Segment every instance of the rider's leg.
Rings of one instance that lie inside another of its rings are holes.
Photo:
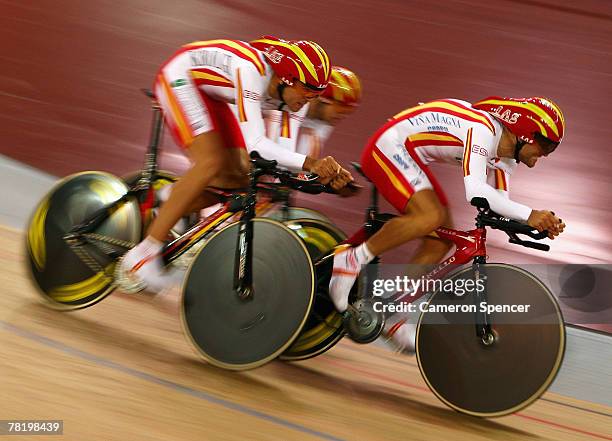
[[[445,214],[445,209],[440,202],[434,190],[427,189],[416,192],[410,198],[404,210],[404,214],[389,221],[375,234],[366,242],[354,248],[341,249],[334,258],[334,265],[332,278],[330,282],[330,296],[338,311],[342,312],[347,309],[349,293],[363,265],[368,264],[374,256],[379,255],[412,240],[425,236],[440,226],[444,222]]]
[[[163,272],[163,262],[159,253],[171,229],[194,201],[201,195],[205,187],[215,181],[216,175],[227,175],[227,169],[239,175],[239,164],[232,164],[233,155],[227,152],[231,149],[226,148],[217,132],[212,131],[196,136],[189,148],[193,163],[191,169],[175,184],[168,200],[160,208],[158,215],[153,221],[145,240],[128,252],[122,262],[122,270],[137,280],[137,286],[146,285],[151,291],[160,291],[173,284],[181,274]]]
[[[452,242],[441,239],[432,235],[423,236],[421,244],[411,259],[407,274],[410,278],[417,279],[428,272],[446,256],[453,246]],[[441,226],[449,228],[453,226],[450,214],[448,207],[443,207],[445,212],[445,219]]]

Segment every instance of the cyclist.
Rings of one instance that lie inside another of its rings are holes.
[[[183,215],[198,206],[203,207],[217,202],[201,195],[207,186],[235,188],[247,185],[246,175],[249,165],[247,151],[256,150],[265,158],[277,160],[281,166],[298,170],[302,169],[319,174],[324,182],[337,189],[344,187],[353,177],[331,157],[317,159],[281,148],[265,136],[262,110],[272,108],[286,110],[292,115],[304,115],[309,102],[321,94],[328,84],[331,69],[328,54],[315,42],[303,40],[289,41],[267,36],[249,43],[236,40],[222,40],[202,41],[185,45],[160,68],[155,81],[154,90],[174,139],[188,154],[192,162],[191,168],[174,184],[168,199],[161,207],[144,240],[126,254],[121,264],[121,276],[137,287],[158,291],[173,282],[171,275],[165,272],[159,251],[171,228]]]
[[[410,263],[426,265],[438,263],[450,249],[451,244],[428,235],[441,226],[451,227],[447,200],[441,187],[427,166],[433,162],[446,162],[462,166],[466,198],[486,197],[492,210],[503,216],[525,222],[540,231],[547,230],[551,239],[563,232],[565,224],[550,211],[533,209],[509,199],[509,177],[520,161],[531,169],[540,158],[553,152],[561,141],[565,130],[565,121],[560,108],[549,99],[539,97],[525,98],[490,97],[472,104],[457,99],[445,99],[421,104],[398,113],[379,129],[369,141],[362,154],[361,163],[364,172],[388,202],[392,204],[401,215],[388,222],[364,243],[356,247],[338,249],[334,259],[330,295],[339,312],[346,311],[350,290],[362,266],[370,262],[374,257],[416,238],[423,238],[423,243]],[[400,345],[409,346],[414,335],[400,323],[394,327],[396,340]]]
[[[323,147],[336,125],[342,120],[354,112],[361,100],[362,92],[361,82],[356,74],[345,67],[333,66],[328,86],[320,96],[309,104],[308,111],[300,127],[299,132],[293,131],[289,128],[290,119],[287,112],[272,110],[264,111],[266,122],[266,132],[269,138],[275,140],[286,149],[317,158],[321,156]]]

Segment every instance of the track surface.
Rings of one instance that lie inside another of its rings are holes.
[[[164,298],[133,297],[116,294],[91,309],[70,313],[59,313],[42,305],[24,272],[21,233],[1,228],[0,233],[0,264],[4,270],[0,275],[0,359],[8,361],[0,365],[3,395],[0,410],[3,419],[64,419],[64,436],[49,439],[84,440],[302,440],[506,440],[612,440],[612,408],[576,400],[550,393],[526,410],[514,415],[493,420],[484,420],[463,416],[443,406],[427,388],[422,380],[414,358],[398,355],[370,346],[360,346],[344,341],[325,355],[300,363],[274,362],[254,371],[237,373],[220,370],[201,362],[185,341],[179,324],[176,296],[171,293]]]

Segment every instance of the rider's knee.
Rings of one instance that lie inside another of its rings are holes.
[[[423,226],[424,230],[428,233],[433,231],[442,226],[447,218],[446,213],[444,207],[440,206],[433,206],[430,210],[423,214]]]

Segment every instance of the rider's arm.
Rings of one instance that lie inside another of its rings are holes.
[[[263,158],[278,161],[279,165],[294,170],[301,170],[307,156],[285,148],[266,137],[264,121],[261,106],[261,101],[266,93],[265,89],[266,85],[259,73],[255,69],[241,68],[236,77],[240,76],[241,88],[236,83],[236,100],[237,116],[248,152],[257,150]],[[296,120],[291,120],[291,130],[298,130],[299,124]]]
[[[494,169],[488,168],[487,181],[488,185],[496,189],[498,193],[505,197],[507,199],[509,199],[510,174],[500,169]]]
[[[527,206],[513,201],[503,195],[494,188],[487,184],[487,158],[495,156],[496,145],[492,147],[491,136],[482,129],[475,127],[472,133],[468,135],[464,148],[463,159],[463,166],[464,182],[467,202],[469,202],[475,197],[483,197],[487,199],[492,210],[501,215],[513,219],[523,221],[527,221],[532,210]]]
[[[326,142],[333,130],[333,126],[322,121],[306,117],[302,125],[301,125],[297,140],[297,151],[314,158],[319,158],[323,156],[323,148]]]

